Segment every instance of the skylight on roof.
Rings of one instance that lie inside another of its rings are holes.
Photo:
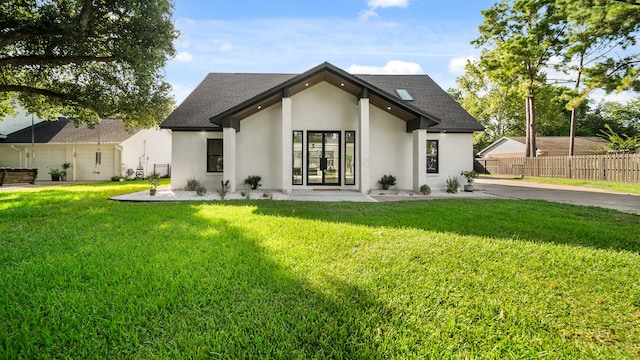
[[[414,99],[408,91],[409,90],[403,89],[396,89],[396,91],[398,95],[402,100],[409,101],[413,101]]]

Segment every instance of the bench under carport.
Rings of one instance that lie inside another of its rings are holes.
[[[37,177],[38,169],[7,168],[0,168],[0,187],[4,184],[10,184],[27,183],[34,184]]]

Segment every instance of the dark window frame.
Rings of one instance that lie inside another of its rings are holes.
[[[426,170],[427,174],[439,174],[439,140],[426,140]],[[435,154],[433,150],[433,149],[435,149]]]
[[[305,169],[304,162],[305,157],[304,155],[305,151],[304,144],[304,130],[293,130],[292,133],[292,185],[297,186],[304,186],[304,167]],[[301,170],[300,178],[300,182],[298,183],[295,182],[295,147],[296,133],[300,133],[301,147],[301,163],[300,172]]]
[[[224,148],[223,139],[207,139],[207,148],[206,165],[207,173],[222,173],[224,169],[223,156],[224,158]],[[219,143],[220,154],[214,152],[215,149],[213,144]],[[211,162],[215,161],[215,165]]]
[[[356,135],[356,131],[349,130],[344,132],[344,160],[343,158],[344,164],[344,185],[356,185],[356,158],[357,150]],[[347,134],[352,134],[353,144],[353,157],[351,161],[353,168],[353,183],[349,183],[347,177],[347,170],[348,162],[346,157],[347,155],[347,146],[348,142],[347,141],[348,137]]]

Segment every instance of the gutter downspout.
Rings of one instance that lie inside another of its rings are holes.
[[[120,168],[118,169],[116,169],[116,175],[121,176],[123,175],[123,170],[122,155],[123,149],[121,145],[117,144],[114,146],[115,150],[119,152],[120,156],[119,157],[119,163],[118,161],[114,161],[114,165],[120,163]]]
[[[20,149],[15,147],[15,145],[11,145],[11,148],[14,150],[18,151],[20,153],[19,158],[19,167],[22,168],[23,166],[23,159],[22,154],[23,150]]]

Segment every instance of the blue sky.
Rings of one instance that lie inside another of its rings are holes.
[[[455,86],[455,78],[460,75],[466,59],[478,56],[479,51],[469,43],[478,36],[478,27],[483,21],[480,11],[490,7],[494,0],[273,0],[268,1],[240,0],[231,1],[175,0],[174,21],[181,34],[176,44],[177,55],[166,67],[167,80],[173,85],[175,98],[180,103],[209,72],[236,72],[301,73],[325,61],[353,73],[427,73],[444,89]]]

